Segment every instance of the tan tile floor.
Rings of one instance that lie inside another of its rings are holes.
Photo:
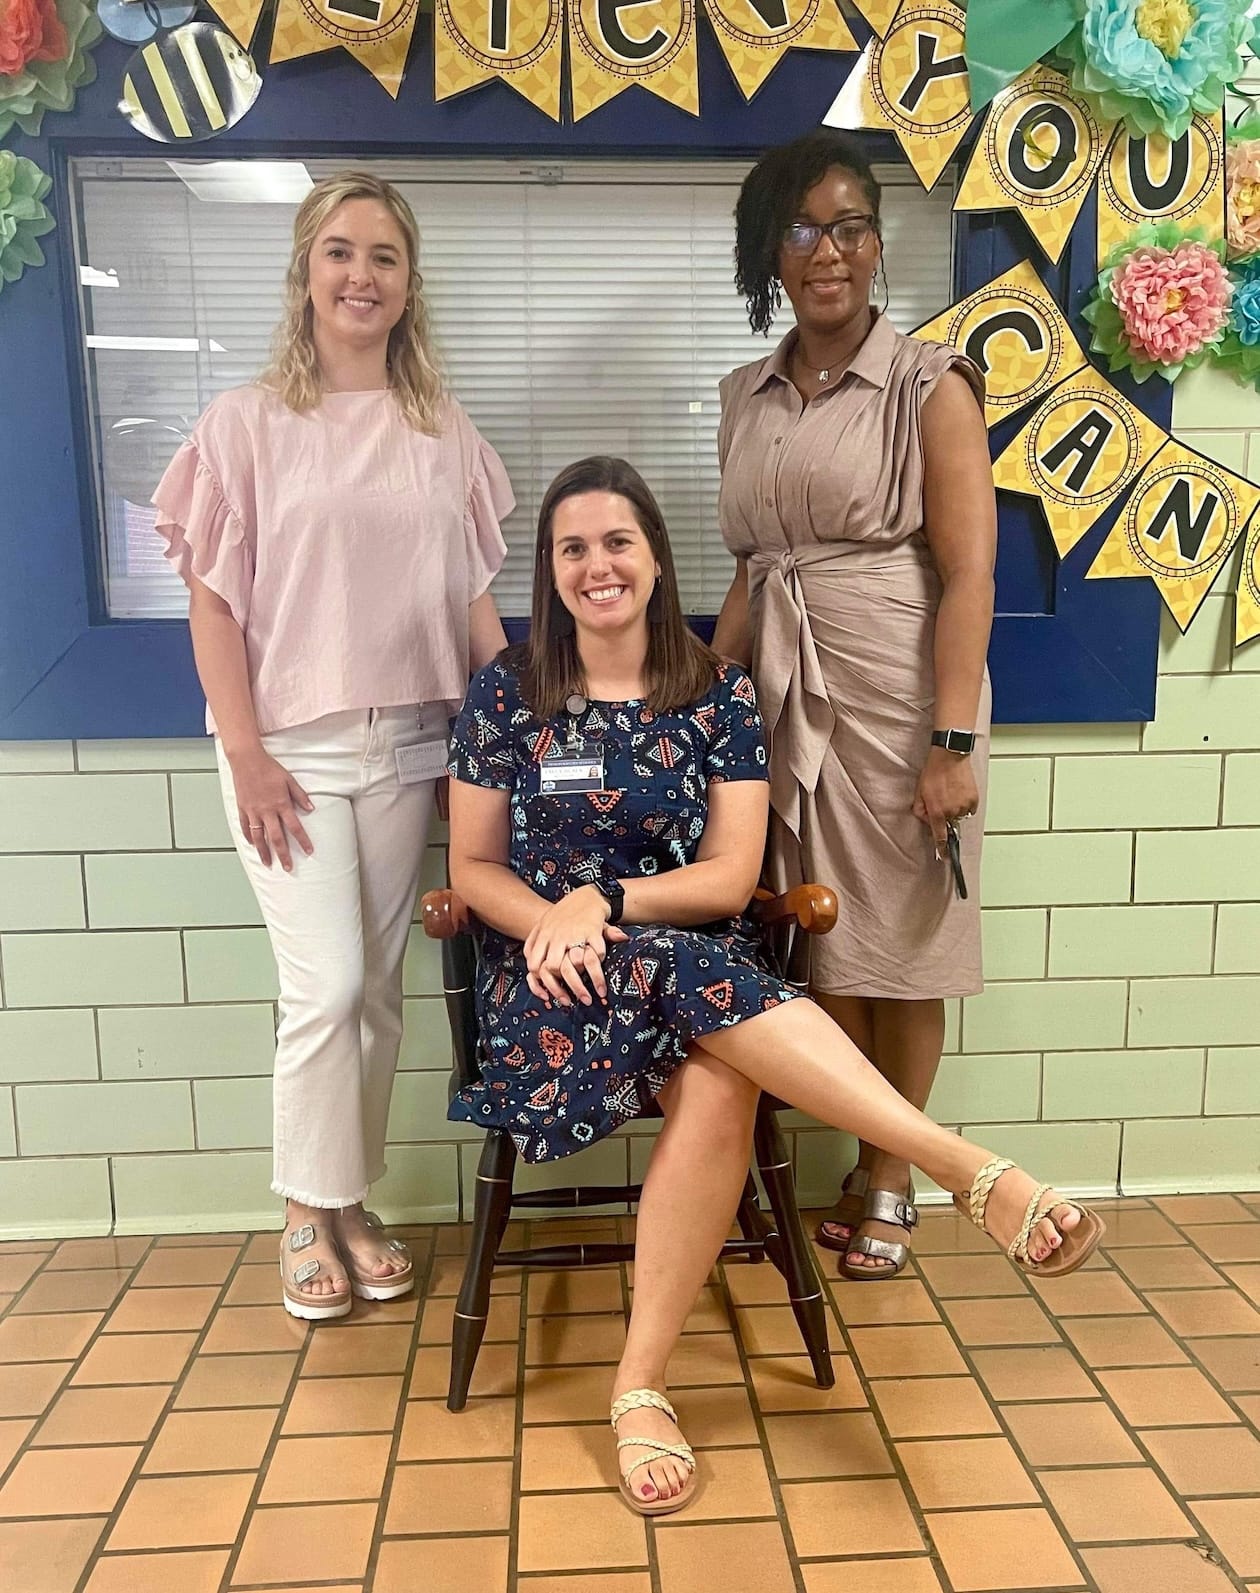
[[[971,1593],[1020,1589],[1114,1593],[1260,1593],[1260,1195],[1111,1202],[1107,1245],[1084,1272],[1060,1284],[1030,1285],[971,1228],[950,1215],[926,1214],[915,1268],[904,1279],[872,1287],[841,1282],[822,1255],[835,1312],[836,1388],[815,1389],[776,1273],[768,1266],[728,1265],[704,1289],[670,1373],[685,1430],[700,1452],[701,1492],[684,1513],[650,1525],[628,1512],[615,1491],[614,1447],[603,1417],[633,1269],[500,1276],[469,1410],[453,1416],[443,1406],[449,1337],[464,1229],[411,1231],[426,1289],[415,1299],[357,1308],[350,1321],[307,1330],[276,1305],[275,1235],[13,1243],[0,1246],[0,1587],[7,1593],[235,1593],[306,1589],[334,1593]],[[548,1235],[611,1236],[616,1219],[548,1224]]]

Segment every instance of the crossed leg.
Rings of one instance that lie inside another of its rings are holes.
[[[663,1388],[666,1365],[687,1316],[728,1232],[745,1178],[758,1089],[764,1089],[834,1127],[846,1130],[925,1172],[947,1190],[965,1191],[992,1154],[933,1123],[902,1097],[815,1003],[797,1000],[701,1038],[660,1097],[666,1119],[645,1180],[636,1233],[635,1296],[625,1351],[616,1375],[614,1395],[639,1386]],[[1004,1246],[1016,1236],[1036,1184],[1023,1170],[1013,1169],[995,1183],[985,1222],[995,1240]],[[681,1489],[688,1475],[680,1462],[664,1459],[638,1469],[634,1485],[643,1498],[670,1497]],[[663,1442],[677,1441],[676,1429],[661,1412],[636,1411],[624,1418],[622,1436],[637,1434]],[[1042,1261],[1063,1242],[1048,1215],[1034,1226],[1028,1243],[1031,1260]],[[1061,1202],[1050,1209],[1065,1233],[1080,1222],[1076,1210]],[[646,1453],[629,1448],[623,1451],[623,1468]]]

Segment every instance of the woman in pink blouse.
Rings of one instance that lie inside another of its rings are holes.
[[[315,1320],[348,1314],[354,1296],[389,1300],[413,1286],[412,1258],[362,1206],[370,1185],[382,1176],[389,1102],[402,1032],[402,965],[451,708],[462,700],[469,677],[505,644],[489,587],[506,554],[499,523],[515,505],[504,469],[457,402],[444,391],[430,348],[414,215],[394,186],[354,172],[320,182],[300,205],[274,362],[257,383],[221,394],[208,408],[166,472],[154,498],[168,556],[190,589],[190,631],[216,745],[228,822],[266,922],[280,975],[280,1014],[274,1078],[274,1191],[288,1202],[280,1257],[283,1303],[293,1316]]]

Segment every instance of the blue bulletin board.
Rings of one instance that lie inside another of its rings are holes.
[[[105,612],[82,375],[68,170],[70,157],[152,158],[156,147],[128,128],[116,110],[128,48],[105,39],[95,50],[98,75],[68,115],[47,115],[41,138],[16,137],[9,146],[53,174],[57,230],[42,240],[49,261],[0,295],[0,739],[185,736],[201,733],[203,708],[184,622],[114,621]],[[181,158],[437,155],[754,156],[819,124],[853,58],[801,50],[788,54],[749,104],[743,100],[710,33],[698,37],[701,116],[695,117],[634,87],[575,124],[555,125],[499,81],[438,105],[433,99],[428,17],[423,17],[412,46],[411,67],[397,102],[340,50],[267,69],[262,97],[239,126]],[[1084,581],[1083,577],[1114,516],[1108,514],[1060,564],[1035,501],[1001,495],[997,614],[990,657],[996,722],[1131,721],[1153,718],[1160,600],[1148,581]],[[955,290],[959,297],[1025,258],[1041,258],[1016,216],[972,212],[956,215]],[[1061,264],[1042,273],[1085,344],[1088,331],[1075,316],[1096,276],[1092,199],[1083,210]],[[1162,381],[1140,389],[1112,380],[1161,425],[1170,423],[1171,392]],[[895,143],[883,134],[861,134],[875,159],[901,159]],[[990,433],[995,455],[1020,428],[1018,415]]]

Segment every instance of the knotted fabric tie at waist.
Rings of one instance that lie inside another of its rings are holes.
[[[747,557],[755,594],[760,597],[760,618],[757,632],[755,669],[760,705],[772,751],[770,790],[772,808],[799,840],[803,799],[816,791],[824,756],[837,725],[804,602],[800,571],[815,566],[838,565],[843,559],[832,546],[820,545],[776,553],[756,551]]]

